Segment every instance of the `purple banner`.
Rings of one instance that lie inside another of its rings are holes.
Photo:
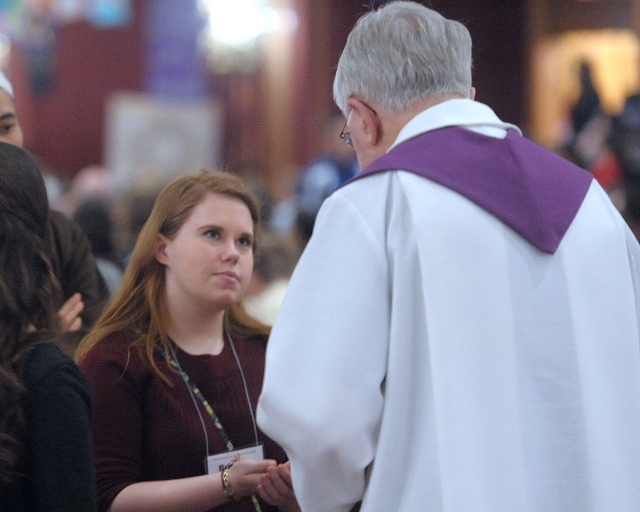
[[[144,20],[145,26],[146,73],[145,84],[147,92],[157,95],[171,98],[200,100],[210,95],[210,86],[205,57],[198,48],[198,37],[206,21],[199,11],[195,0],[154,0],[148,2]]]

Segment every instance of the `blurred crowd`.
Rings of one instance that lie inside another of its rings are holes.
[[[578,165],[592,172],[595,178],[608,193],[613,202],[626,220],[636,237],[640,237],[640,94],[634,94],[628,97],[621,112],[616,115],[608,115],[603,108],[600,97],[593,82],[589,64],[584,61],[580,67],[581,94],[571,110],[571,131],[565,144],[560,149],[561,154]]]

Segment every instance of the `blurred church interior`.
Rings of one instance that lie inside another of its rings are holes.
[[[33,152],[50,172],[66,182],[83,169],[101,165],[112,171],[115,186],[122,190],[133,187],[152,187],[176,174],[194,172],[203,167],[215,167],[237,172],[267,188],[278,199],[289,195],[298,171],[321,151],[318,134],[323,117],[336,108],[332,100],[332,78],[345,39],[359,16],[382,1],[362,0],[7,0],[0,3],[1,65],[14,85],[16,106],[24,131],[26,148]],[[490,105],[502,119],[520,126],[526,135],[549,148],[559,147],[571,132],[570,110],[580,96],[580,65],[587,62],[603,108],[610,116],[620,112],[626,98],[640,90],[640,0],[430,0],[424,3],[448,17],[461,21],[469,28],[474,42],[474,82],[478,100]]]

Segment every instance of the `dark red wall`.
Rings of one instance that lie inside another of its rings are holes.
[[[499,0],[473,0],[461,2],[453,2],[445,0],[433,0],[430,6],[448,18],[462,22],[469,30],[473,43],[473,84],[477,91],[476,100],[488,104],[502,120],[522,126],[526,123],[525,86],[528,65],[526,47],[526,0],[511,0],[507,2]]]
[[[25,147],[38,156],[43,162],[62,174],[73,174],[85,166],[102,162],[105,103],[112,92],[119,90],[141,90],[144,76],[141,27],[143,13],[141,3],[134,1],[135,15],[134,20],[127,28],[99,29],[83,22],[68,24],[61,27],[59,40],[55,53],[55,64],[52,89],[45,94],[34,94],[28,79],[26,54],[20,46],[13,47],[9,74],[15,89],[17,111],[25,133]]]

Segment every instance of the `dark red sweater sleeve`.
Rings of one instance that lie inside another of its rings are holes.
[[[181,478],[205,474],[206,445],[211,455],[228,450],[213,422],[199,402],[194,400],[182,378],[167,368],[166,363],[158,355],[156,362],[173,384],[169,386],[152,368],[144,355],[135,348],[129,349],[130,341],[120,334],[102,340],[87,356],[81,366],[93,391],[95,404],[94,445],[99,510],[107,510],[120,491],[134,482]],[[192,356],[178,349],[176,353],[183,368],[215,410],[236,448],[255,443],[255,432],[241,375],[244,372],[253,412],[261,390],[264,368],[265,340],[249,341],[238,339],[235,343],[242,368],[241,374],[230,347],[226,346],[219,356]],[[264,444],[265,457],[284,463],[286,456],[280,447],[258,430],[259,442]],[[254,511],[249,498],[227,503],[215,510]],[[265,504],[264,511],[273,510]]]
[[[107,510],[116,496],[124,487],[141,480],[142,445],[143,431],[143,404],[145,373],[140,371],[138,359],[129,357],[126,340],[122,337],[114,337],[99,344],[80,365],[84,372],[94,395],[94,454],[96,465],[96,474],[97,494],[99,510]]]

